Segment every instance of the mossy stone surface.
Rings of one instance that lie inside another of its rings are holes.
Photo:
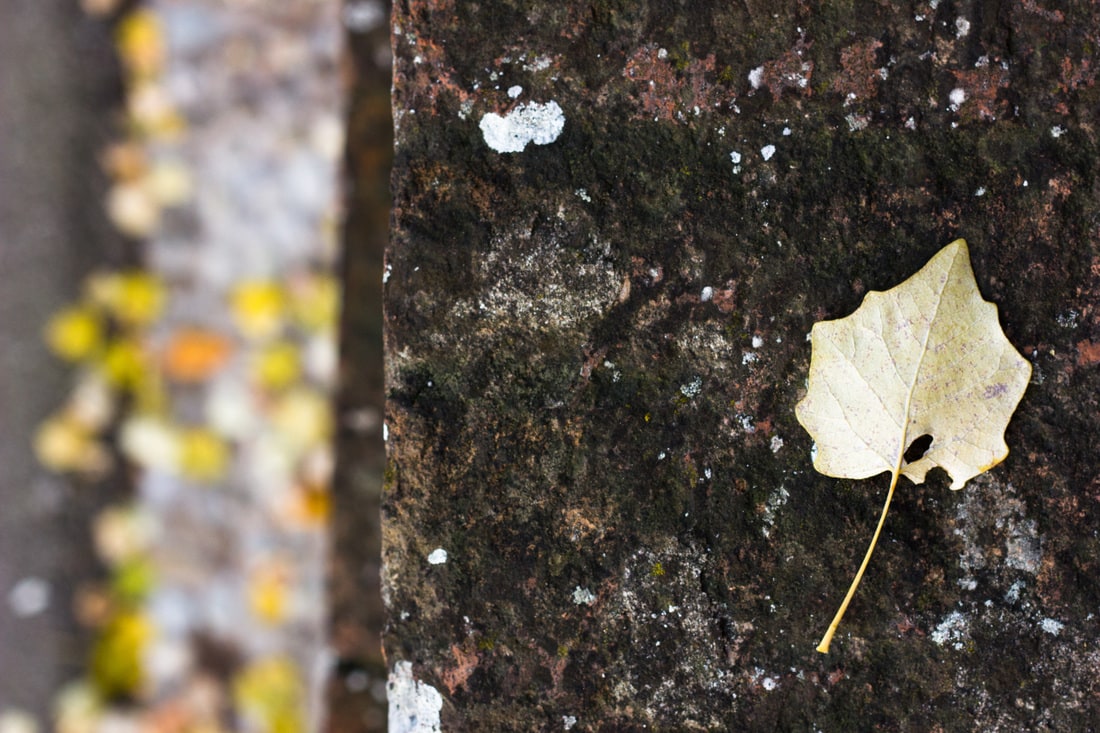
[[[412,662],[415,679],[441,692],[443,730],[887,730],[1087,730],[1100,716],[1095,668],[1100,660],[1100,476],[1093,453],[1100,374],[1100,200],[1097,196],[1097,5],[1086,3],[800,3],[558,2],[406,0],[394,12],[396,146],[393,225],[385,288],[388,460],[383,506],[387,662]],[[1009,459],[956,493],[940,471],[919,487],[902,481],[876,555],[828,656],[813,651],[869,542],[888,481],[836,481],[813,472],[808,438],[792,411],[804,389],[812,323],[849,314],[868,290],[896,286],[957,236],[968,240],[980,289],[998,308],[1005,332],[1034,365],[1034,378],[1008,431]],[[486,143],[482,117],[554,101],[565,125],[554,141],[503,154]],[[445,564],[427,561],[437,547],[447,551]]]

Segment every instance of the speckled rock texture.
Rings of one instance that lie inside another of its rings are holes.
[[[388,458],[383,497],[385,651],[399,710],[389,712],[392,730],[526,730],[951,731],[1091,731],[1100,717],[1100,473],[1093,443],[1100,432],[1100,199],[1097,184],[1100,6],[1082,1],[705,3],[400,0],[393,16],[395,148],[393,229],[385,269]],[[812,470],[809,440],[792,411],[805,388],[811,324],[851,313],[868,290],[894,287],[957,236],[968,239],[981,292],[997,304],[1005,333],[1033,364],[1035,375],[1008,430],[1009,458],[956,493],[939,469],[920,487],[903,480],[873,562],[828,656],[813,651],[866,548],[886,490],[887,479],[832,480]]]

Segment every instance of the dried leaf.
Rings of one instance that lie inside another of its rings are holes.
[[[206,427],[191,427],[181,431],[179,435],[179,472],[182,477],[198,482],[210,484],[217,483],[225,477],[228,471],[231,458],[230,448],[222,438]]]
[[[220,333],[196,327],[187,327],[173,333],[162,355],[162,362],[165,373],[174,380],[187,383],[200,383],[212,377],[225,365],[233,350],[233,343]]]
[[[995,305],[982,299],[973,277],[965,242],[958,239],[939,252],[919,273],[887,292],[869,292],[860,308],[847,318],[814,324],[808,394],[796,407],[797,417],[818,444],[813,467],[827,476],[862,479],[894,468],[911,439],[930,433],[934,441],[922,459],[901,466],[900,472],[920,484],[931,467],[941,465],[952,477],[951,489],[961,489],[967,480],[999,463],[1009,452],[1002,435],[1030,377],[1031,365],[1019,355],[1001,331]]]
[[[286,295],[278,283],[264,280],[254,280],[240,283],[230,295],[230,309],[237,327],[246,338],[254,340],[266,340],[274,337],[283,329],[286,307]]]
[[[104,329],[101,317],[95,309],[85,306],[75,306],[64,310],[52,316],[46,327],[45,338],[51,350],[60,357],[69,361],[81,361],[91,356],[102,346]]]
[[[818,651],[827,652],[830,639],[864,571],[880,532],[899,474],[921,484],[930,468],[940,465],[952,478],[951,489],[961,489],[966,481],[1002,461],[1009,452],[1002,435],[1030,379],[1031,365],[1014,349],[1001,330],[995,305],[983,300],[975,282],[965,241],[960,239],[944,247],[917,274],[887,292],[869,292],[860,307],[849,317],[814,324],[808,392],[796,408],[797,418],[815,440],[814,468],[827,476],[863,479],[889,470],[893,476],[882,515],[861,569]],[[907,464],[904,455],[911,441],[922,435],[932,435],[932,443],[923,456]]]

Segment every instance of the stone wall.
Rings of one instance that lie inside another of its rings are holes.
[[[385,266],[388,455],[383,498],[385,648],[391,676],[390,728],[460,730],[1085,730],[1100,714],[1095,668],[1100,659],[1100,482],[1090,438],[1098,432],[1100,207],[1096,189],[1099,8],[1088,2],[761,3],[593,2],[402,0],[394,12],[396,154],[392,237]],[[828,656],[813,651],[865,550],[886,489],[886,479],[832,480],[812,470],[809,438],[793,417],[807,372],[811,324],[851,313],[868,290],[895,286],[957,236],[968,239],[980,288],[998,307],[1005,332],[1034,365],[1034,378],[1008,431],[1009,459],[956,493],[938,470],[920,487],[903,481],[875,557]]]

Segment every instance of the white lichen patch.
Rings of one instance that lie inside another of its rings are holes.
[[[552,230],[531,231],[529,224],[498,235],[487,253],[476,255],[475,266],[482,289],[474,301],[462,299],[454,302],[451,313],[461,319],[475,317],[483,321],[499,321],[514,325],[525,325],[541,330],[567,329],[590,317],[597,316],[615,303],[620,295],[623,278],[615,271],[608,244],[596,241],[577,242],[568,222],[562,221]]]
[[[608,360],[603,361],[603,367],[611,371],[612,382],[616,383],[620,381],[622,376],[621,371],[617,369],[615,364]]]
[[[766,501],[762,519],[764,524],[762,528],[762,533],[765,538],[770,538],[771,531],[774,527],[777,512],[782,506],[786,504],[789,498],[789,493],[784,486],[780,486],[777,490],[771,493]]]
[[[680,391],[682,395],[690,399],[699,395],[702,390],[702,381],[701,377],[696,376],[688,383],[680,386]]]
[[[871,119],[868,116],[851,113],[846,115],[845,119],[849,127],[849,132],[856,132],[867,128]]]
[[[783,439],[777,435],[773,435],[770,441],[770,449],[773,454],[777,453],[783,447],[784,443]]]
[[[586,588],[577,585],[572,593],[573,603],[577,605],[592,605],[596,600],[596,595]]]
[[[554,63],[555,58],[548,55],[539,55],[537,56],[532,56],[528,59],[524,61],[523,68],[525,71],[534,73],[546,70]]]
[[[704,364],[718,372],[728,370],[737,352],[736,346],[730,341],[720,321],[709,321],[687,325],[677,340],[679,346],[691,359],[694,363]],[[712,287],[709,300],[715,299],[716,292]]]
[[[762,147],[760,151],[761,156],[765,162],[770,160],[774,155],[776,151],[776,146],[769,144]]]
[[[1040,622],[1040,628],[1046,633],[1056,636],[1060,634],[1064,627],[1064,624],[1052,618],[1043,618]]]
[[[955,20],[956,38],[960,39],[968,35],[970,31],[971,25],[970,20],[960,17]]]
[[[966,100],[968,98],[965,90],[957,87],[951,90],[949,94],[950,108],[951,111],[957,111]]]
[[[630,634],[627,641],[637,652],[640,663],[614,669],[616,681],[611,687],[610,696],[615,702],[646,709],[659,708],[680,710],[680,720],[691,719],[699,721],[689,729],[710,730],[726,729],[678,681],[689,678],[714,680],[712,689],[729,692],[744,682],[744,678],[729,673],[725,659],[716,659],[714,617],[719,612],[714,601],[703,589],[700,579],[710,551],[690,541],[669,540],[662,547],[638,549],[625,561],[616,583],[607,586],[607,594],[601,593],[602,617]],[[752,632],[752,623],[733,621],[726,642],[735,651]],[[660,669],[667,683],[655,685],[643,678],[646,666]]]
[[[494,113],[488,113],[483,116],[479,125],[486,144],[498,153],[513,153],[522,152],[528,144],[545,145],[556,141],[565,127],[565,117],[563,111],[555,101],[545,103],[531,102],[519,105],[505,116]]]
[[[437,565],[445,564],[448,559],[448,553],[444,548],[441,547],[434,549],[427,557],[428,564]]]
[[[953,611],[944,618],[930,634],[932,641],[941,646],[949,644],[956,650],[963,649],[969,630],[969,620],[964,614],[958,611]]]
[[[1073,329],[1078,326],[1078,319],[1080,316],[1080,312],[1075,309],[1070,309],[1057,315],[1056,320],[1057,325],[1062,328]]]
[[[779,684],[779,677],[767,674],[765,670],[759,667],[754,667],[748,676],[751,683],[759,686],[766,691],[770,692],[778,688]]]
[[[759,89],[764,85],[764,68],[762,65],[751,70],[748,75],[748,81],[754,90]]]
[[[441,733],[440,714],[443,703],[442,695],[433,687],[413,678],[411,662],[398,662],[389,676],[387,687],[388,709],[388,730],[392,733]]]
[[[995,552],[1004,559],[997,562],[1000,566],[1033,574],[1039,571],[1042,559],[1042,551],[1037,522],[1026,517],[1026,505],[1016,497],[1012,484],[1002,485],[990,479],[978,479],[987,482],[982,491],[967,492],[957,508],[955,534],[963,539],[964,549],[960,559],[960,567],[969,575],[971,571],[987,566],[984,547],[988,533],[1003,544],[1003,550]]]
[[[1033,574],[1038,572],[1041,560],[1041,550],[1040,543],[1037,533],[1037,526],[1035,520],[1028,520],[1012,525],[1010,535],[1006,541],[1006,550],[1005,563],[1010,567]]]

